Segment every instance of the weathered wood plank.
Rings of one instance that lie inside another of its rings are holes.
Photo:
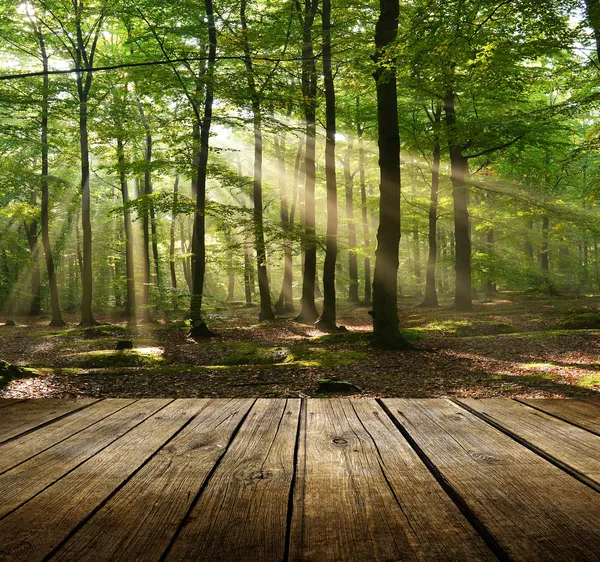
[[[510,558],[520,560],[587,560],[600,560],[600,535],[596,526],[600,518],[600,494],[591,489],[475,416],[452,402],[443,400],[420,400],[386,399],[384,403],[449,484],[463,499],[478,518],[493,535]]]
[[[76,411],[97,401],[93,399],[62,400],[50,399],[41,399],[39,400],[30,400],[19,403],[6,408],[0,409],[0,443],[5,441],[72,412]]]
[[[600,435],[600,407],[584,400],[570,399],[558,400],[560,399],[524,399],[519,401],[535,408],[539,409],[556,417]]]
[[[190,420],[202,407],[201,401],[184,399],[172,402],[157,412],[21,507],[0,521],[0,536],[2,540],[0,551],[0,560],[15,562],[37,562],[48,556],[120,486],[146,461]],[[97,559],[102,559],[102,553],[98,553]]]
[[[1,398],[0,399],[0,408],[2,408],[16,404],[24,401],[25,400],[21,399]]]
[[[17,439],[11,440],[0,446],[0,474],[59,443],[64,440],[96,423],[133,402],[133,399],[112,399],[98,402],[76,412],[49,425],[27,434]]]
[[[100,552],[105,560],[118,561],[143,560],[147,562],[158,560],[166,549],[214,465],[224,453],[234,431],[252,405],[253,400],[247,399],[230,400],[220,399],[216,400],[198,400],[205,405],[197,416],[168,445],[164,447],[99,510],[58,552],[52,560],[97,561]]]
[[[600,437],[573,425],[517,402],[504,399],[488,399],[484,400],[468,399],[463,399],[458,401],[477,412],[531,446],[542,451],[561,465],[565,465],[580,474],[584,480],[591,479],[590,485],[596,484],[595,489],[600,492]]]
[[[166,560],[239,561],[279,561],[283,559],[285,549],[288,505],[294,470],[294,454],[300,407],[300,400],[271,400],[261,399],[256,402],[227,452],[203,491],[168,554]]]
[[[0,517],[4,516],[82,463],[140,423],[170,401],[162,399],[148,399],[135,402],[91,427],[79,433],[6,472],[0,476],[0,490],[2,494],[0,505]]]
[[[309,400],[304,435],[306,455],[298,481],[303,493],[297,494],[291,538],[290,560],[328,561],[403,560],[483,560],[495,558],[444,492],[380,407],[371,400]]]

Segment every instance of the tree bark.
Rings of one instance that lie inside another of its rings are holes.
[[[217,39],[212,0],[205,0],[206,17],[208,22],[209,51],[207,63],[205,100],[202,120],[197,125],[200,131],[199,152],[194,160],[197,164],[196,177],[196,207],[194,215],[194,221],[192,251],[194,256],[193,267],[191,301],[190,305],[191,327],[188,337],[195,338],[211,337],[215,335],[207,326],[202,317],[203,286],[206,267],[205,227],[206,193],[207,166],[208,162],[210,130],[213,111],[214,89]]]
[[[240,17],[242,29],[243,47],[247,78],[252,103],[254,138],[254,158],[253,197],[254,239],[257,258],[257,275],[259,288],[260,304],[259,321],[275,319],[271,302],[267,266],[266,248],[265,244],[263,220],[262,175],[263,151],[262,128],[262,119],[260,95],[255,83],[253,66],[247,32],[246,7],[246,0],[241,0],[240,9]]]
[[[49,166],[48,133],[49,107],[49,77],[47,73],[49,68],[49,60],[46,49],[44,37],[38,22],[34,22],[34,28],[39,44],[44,73],[41,107],[41,206],[42,240],[48,280],[50,296],[51,318],[50,326],[60,327],[65,325],[60,307],[55,268],[49,232],[49,186],[48,182]]]
[[[471,251],[471,243],[469,234],[468,189],[466,183],[468,172],[468,159],[463,155],[460,141],[458,137],[455,107],[455,98],[454,91],[449,90],[445,98],[445,118],[448,135],[449,148],[451,167],[451,178],[453,189],[455,238],[456,245],[455,264],[456,279],[454,308],[460,311],[468,311],[472,309]]]
[[[316,172],[315,161],[316,139],[316,104],[317,80],[312,33],[312,28],[318,5],[318,0],[305,0],[301,20],[303,31],[302,60],[302,89],[306,131],[305,170],[305,200],[304,219],[305,231],[303,281],[302,288],[301,309],[296,321],[312,325],[318,318],[315,302],[316,256],[317,247],[315,237],[315,178]]]
[[[585,0],[587,14],[589,23],[594,33],[598,57],[600,62],[600,0]]]
[[[129,194],[128,184],[125,171],[125,164],[124,141],[120,135],[117,139],[117,152],[119,172],[120,186],[124,210],[123,214],[125,242],[126,249],[125,254],[126,283],[127,289],[127,294],[125,306],[125,313],[128,318],[135,318],[136,312],[136,298],[135,281],[134,258],[134,242],[133,238],[131,213],[127,206],[130,199]]]
[[[320,331],[333,332],[337,330],[336,319],[336,293],[335,280],[337,253],[338,212],[337,207],[337,189],[335,151],[336,117],[334,81],[332,67],[331,38],[331,0],[323,0],[322,16],[323,38],[322,46],[323,52],[323,68],[325,93],[326,131],[325,165],[326,171],[327,209],[327,224],[326,253],[324,262],[323,277],[324,298],[323,311],[315,325]]]
[[[29,316],[39,316],[41,313],[41,274],[39,256],[38,231],[38,221],[34,220],[25,226],[31,259],[31,299],[28,312]],[[37,204],[37,199],[34,194],[32,202],[34,206]]]
[[[377,90],[377,112],[379,132],[378,143],[379,148],[380,190],[379,223],[373,286],[373,310],[374,344],[380,348],[395,349],[410,347],[399,331],[397,291],[398,257],[401,229],[400,197],[401,193],[400,153],[400,142],[398,117],[395,60],[386,53],[387,48],[395,42],[398,28],[399,0],[380,0],[380,13],[376,28],[375,41],[377,49],[375,59],[377,66],[374,76]]]

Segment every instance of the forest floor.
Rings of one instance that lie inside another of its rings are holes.
[[[239,303],[217,305],[207,309],[207,322],[220,336],[197,344],[186,338],[186,326],[180,317],[131,328],[119,317],[97,314],[103,325],[87,330],[77,327],[75,315],[65,329],[48,328],[48,318],[15,317],[16,326],[0,325],[0,359],[33,369],[14,380],[0,371],[0,398],[87,397],[296,397],[330,395],[332,391],[358,396],[381,397],[573,397],[598,396],[600,392],[600,297],[546,297],[520,293],[500,293],[494,299],[476,301],[472,313],[459,313],[446,307],[431,309],[417,308],[418,299],[401,298],[400,320],[405,336],[416,346],[414,351],[384,352],[371,347],[366,333],[372,328],[367,307],[340,307],[337,323],[347,326],[347,333],[328,335],[284,317],[268,323],[257,324],[258,308],[247,308]],[[133,339],[134,350],[115,351],[118,340]]]

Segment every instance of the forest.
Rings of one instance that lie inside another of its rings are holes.
[[[179,0],[2,0],[0,8],[0,396],[301,396],[338,393],[368,396],[596,396],[600,388],[600,256],[600,0]]]

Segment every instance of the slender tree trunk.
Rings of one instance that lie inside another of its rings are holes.
[[[357,244],[356,227],[354,219],[354,206],[353,199],[354,195],[353,191],[354,187],[353,175],[351,171],[351,156],[353,152],[353,137],[349,133],[347,148],[344,155],[343,164],[345,183],[345,207],[348,232],[348,244],[349,284],[348,301],[352,304],[358,304],[360,301],[359,297],[358,274],[358,265],[356,249]]]
[[[454,308],[460,311],[468,311],[472,309],[471,253],[471,243],[469,233],[468,190],[466,183],[468,172],[468,159],[464,157],[456,128],[455,96],[452,90],[447,93],[445,100],[445,113],[448,136],[451,167],[451,178],[453,189],[455,238],[456,244],[455,269],[456,276]]]
[[[365,155],[363,137],[363,129],[359,123],[357,127],[359,147],[359,175],[361,198],[362,221],[365,257],[364,258],[364,297],[363,304],[366,306],[371,306],[371,263],[370,254],[371,248],[369,222],[367,200],[365,171]],[[359,102],[359,98],[357,98],[357,106]]]
[[[326,110],[326,141],[325,156],[327,203],[327,227],[326,250],[323,273],[324,300],[322,313],[315,325],[319,330],[332,332],[337,330],[336,319],[336,296],[335,279],[337,252],[338,211],[337,206],[337,189],[335,151],[336,117],[334,81],[332,67],[331,38],[331,0],[323,0],[322,16],[323,38],[323,67]]]
[[[143,209],[142,226],[142,237],[143,247],[142,251],[143,263],[143,302],[142,315],[144,322],[152,322],[151,307],[151,270],[150,247],[150,222],[148,208],[146,204]],[[143,192],[146,196],[146,178],[143,181]]]
[[[65,324],[61,313],[55,269],[49,231],[49,186],[48,182],[49,166],[48,141],[49,93],[48,58],[43,35],[39,26],[39,21],[34,24],[39,44],[44,73],[43,80],[43,88],[41,104],[41,205],[42,240],[47,273],[50,296],[51,318],[50,326],[64,326]]]
[[[270,320],[274,318],[271,302],[267,266],[266,248],[265,244],[263,220],[262,175],[263,151],[262,128],[262,118],[260,96],[254,80],[254,72],[249,43],[246,15],[246,0],[241,0],[240,9],[240,17],[242,29],[242,39],[248,86],[252,100],[254,139],[254,176],[253,180],[254,226],[254,237],[257,259],[257,272],[260,300],[260,306],[259,321]]]
[[[284,272],[281,289],[278,301],[275,305],[275,309],[278,314],[282,314],[294,311],[292,288],[293,278],[292,245],[291,238],[292,222],[290,219],[290,210],[288,201],[286,181],[285,146],[285,133],[282,132],[280,138],[275,136],[275,146],[278,163],[278,177],[280,192],[280,213],[282,228],[285,237],[283,249],[284,251]]]
[[[313,46],[312,29],[318,5],[318,0],[305,0],[302,22],[303,30],[302,63],[302,90],[306,129],[305,174],[305,202],[304,215],[305,231],[303,281],[302,287],[301,310],[295,321],[312,324],[319,318],[315,303],[316,256],[317,250],[315,236],[315,186],[316,112],[317,77]]]
[[[375,41],[377,50],[375,59],[377,66],[374,76],[376,81],[377,95],[377,111],[379,134],[380,202],[376,257],[373,286],[373,308],[374,344],[381,348],[393,349],[406,348],[408,344],[399,331],[397,281],[399,262],[398,257],[401,229],[400,197],[401,193],[400,152],[395,61],[386,51],[395,41],[398,28],[399,0],[380,0],[380,13],[376,28]]]
[[[173,190],[173,208],[171,214],[170,235],[169,258],[170,271],[173,307],[175,312],[179,312],[177,279],[175,263],[175,242],[178,198],[179,176],[177,173],[175,180]]]
[[[91,326],[97,324],[92,312],[92,288],[93,284],[92,261],[92,238],[91,215],[90,182],[89,147],[87,124],[87,98],[82,98],[80,102],[80,118],[79,122],[81,159],[81,179],[82,209],[81,213],[83,241],[82,278],[81,326]]]
[[[123,138],[119,135],[117,139],[117,152],[120,186],[124,210],[123,214],[124,224],[125,248],[125,263],[127,294],[125,306],[125,313],[128,318],[134,318],[136,314],[135,276],[134,265],[134,242],[133,238],[131,213],[127,206],[130,199],[127,178],[126,180],[124,143]]]
[[[436,287],[437,240],[437,216],[439,181],[439,176],[441,156],[441,148],[439,136],[439,127],[441,120],[441,105],[438,105],[433,119],[434,131],[433,154],[431,183],[430,198],[430,203],[428,217],[428,240],[429,248],[424,299],[421,306],[426,307],[438,307],[438,302]]]
[[[182,260],[182,265],[186,282],[186,283],[191,294],[192,288],[192,277],[191,272],[190,261],[188,257],[184,257]],[[186,242],[190,237],[185,237],[185,227],[183,218],[180,222],[180,242],[183,253],[188,253],[188,249],[186,246]]]
[[[215,335],[207,326],[202,317],[202,308],[203,288],[206,265],[205,232],[206,186],[210,131],[213,111],[214,88],[217,39],[212,0],[205,0],[206,15],[208,23],[209,51],[207,65],[204,112],[201,123],[198,124],[200,129],[200,138],[199,153],[195,159],[197,163],[196,196],[196,208],[194,216],[194,222],[192,250],[195,257],[193,264],[193,276],[190,312],[192,325],[188,336],[194,338],[211,337]]]

